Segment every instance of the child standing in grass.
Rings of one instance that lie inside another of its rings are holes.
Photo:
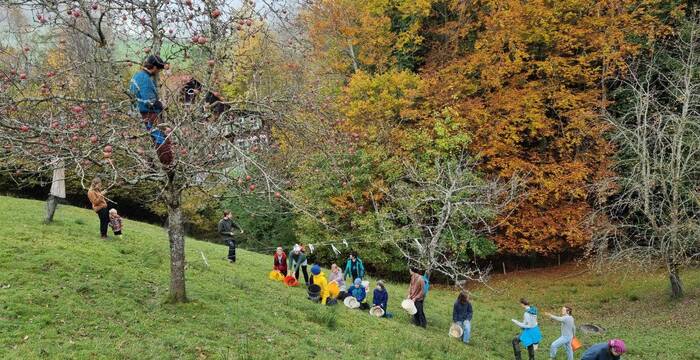
[[[109,210],[109,224],[111,227],[115,236],[119,238],[121,238],[122,232],[122,219],[118,214],[116,209],[113,208]]]
[[[562,317],[556,316],[550,313],[544,313],[552,319],[561,323],[561,336],[551,344],[550,351],[550,359],[555,359],[557,352],[560,347],[564,346],[567,354],[567,360],[574,360],[574,354],[572,346],[572,341],[575,334],[575,324],[574,319],[572,316],[572,308],[565,306],[561,309]]]
[[[471,323],[473,312],[472,306],[469,300],[469,296],[466,292],[462,291],[459,295],[453,307],[453,322],[459,325],[463,330],[462,341],[466,344],[468,343],[470,338],[471,332]]]
[[[515,358],[517,360],[521,360],[521,344],[527,348],[528,352],[529,360],[535,360],[535,346],[538,345],[542,338],[542,335],[537,322],[537,310],[535,306],[530,305],[526,299],[520,298],[520,304],[524,310],[523,321],[521,322],[512,318],[512,322],[522,329],[520,335],[515,337],[512,342]]]

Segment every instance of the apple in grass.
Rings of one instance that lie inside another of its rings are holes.
[[[275,198],[279,199],[281,196],[280,192],[275,192],[274,194]]]

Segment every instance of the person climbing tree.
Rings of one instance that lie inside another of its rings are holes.
[[[101,239],[106,240],[107,238],[107,233],[109,222],[109,215],[105,195],[107,190],[102,190],[102,183],[100,178],[98,176],[92,180],[91,185],[88,191],[87,196],[91,204],[93,209],[97,214],[100,221],[100,231]]]
[[[236,244],[233,232],[234,228],[240,231],[241,235],[243,231],[232,219],[231,212],[228,210],[224,210],[223,217],[220,221],[218,225],[218,232],[222,238],[223,242],[229,246],[228,256],[227,258],[230,263],[236,263]]]
[[[361,259],[358,257],[356,252],[352,252],[349,256],[348,260],[347,260],[345,269],[344,274],[345,277],[350,276],[350,279],[353,280],[358,278],[362,280],[365,274],[365,269]]]
[[[164,109],[163,105],[159,97],[155,76],[167,65],[158,55],[151,55],[146,58],[143,65],[143,69],[139,71],[131,78],[129,91],[135,98],[135,105],[143,120],[146,129],[149,133],[154,143],[158,157],[162,164],[168,165],[172,164],[173,156],[170,139],[162,129],[166,129],[166,124],[160,123],[161,115]]]

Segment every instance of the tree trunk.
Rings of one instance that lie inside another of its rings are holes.
[[[676,299],[682,298],[684,295],[683,285],[680,277],[678,267],[675,265],[671,265],[669,269],[669,277],[671,288],[671,293],[673,298]]]
[[[167,197],[168,215],[168,232],[170,247],[171,281],[170,284],[170,301],[174,303],[187,302],[185,280],[185,242],[184,231],[181,207],[181,195],[179,191],[171,188]]]
[[[48,224],[52,222],[57,206],[58,202],[57,198],[53,195],[49,195],[49,196],[46,203],[46,212],[44,222],[46,224]]]

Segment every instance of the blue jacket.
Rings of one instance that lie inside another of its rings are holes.
[[[359,288],[352,285],[348,291],[348,294],[353,297],[360,302],[363,302],[366,297],[366,293],[365,288],[361,286]]]
[[[386,311],[387,310],[388,296],[388,292],[385,290],[374,289],[373,294],[373,305],[378,306],[379,306]]]
[[[344,273],[344,277],[350,276],[350,279],[353,280],[357,278],[363,279],[365,274],[365,269],[361,259],[357,257],[354,263],[349,259],[347,260],[345,269]],[[354,274],[352,270],[356,270]]]
[[[463,304],[459,301],[455,301],[453,308],[453,322],[462,322],[466,320],[472,321],[473,310],[470,302]]]
[[[581,359],[582,360],[618,360],[621,358],[618,356],[613,356],[609,350],[609,347],[607,343],[599,343],[592,346],[586,350]]]
[[[131,78],[129,90],[136,100],[136,106],[139,112],[144,113],[158,113],[162,111],[162,105],[159,99],[155,80],[151,74],[145,70],[140,70]]]

